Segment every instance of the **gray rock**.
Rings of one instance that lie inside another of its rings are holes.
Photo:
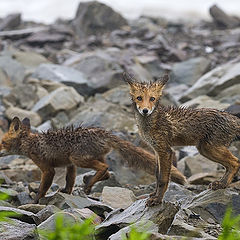
[[[30,84],[19,84],[11,90],[10,94],[4,97],[4,101],[6,101],[16,107],[18,107],[24,109],[30,110],[37,101],[39,100],[36,94],[37,89],[36,88],[34,85]]]
[[[137,130],[135,120],[131,112],[129,114],[117,105],[106,101],[103,99],[92,99],[88,101],[88,102],[78,109],[78,112],[74,113],[74,115],[69,124],[73,124],[77,126],[81,124],[85,126],[95,126],[102,127],[108,130],[124,130],[132,132],[136,132]]]
[[[152,76],[152,78],[158,79],[160,77],[164,74],[166,69],[161,65],[161,61],[160,60],[157,56],[153,55],[144,55],[140,56],[136,56],[135,58],[135,61],[141,64]]]
[[[34,213],[22,210],[15,208],[0,206],[0,212],[11,212],[15,215],[9,217],[11,217],[11,218],[20,220],[21,221],[31,224],[35,224],[36,223],[35,221],[37,217]]]
[[[171,80],[172,82],[176,82],[188,85],[188,86],[192,86],[200,77],[210,69],[210,60],[207,59],[203,57],[198,57],[196,58],[192,58],[182,62],[174,64],[172,70],[172,75]]]
[[[209,172],[209,173],[212,172],[217,171],[218,167],[218,164],[206,158],[199,154],[196,155],[191,157],[185,157],[184,159],[186,166],[186,170],[184,170],[188,173],[187,176],[188,176],[195,175],[193,174],[204,172],[204,173]]]
[[[21,24],[21,14],[19,13],[12,13],[14,14],[9,14],[8,16],[4,18],[2,22],[0,24],[0,31],[9,30],[15,29],[17,27]]]
[[[29,224],[15,219],[11,219],[11,222],[0,222],[0,239],[3,240],[20,240],[18,239],[25,240],[38,240],[39,238],[39,236],[37,232],[36,231],[36,225],[34,224]]]
[[[4,71],[5,71],[9,78],[12,83],[15,84],[22,83],[23,80],[25,75],[25,68],[17,61],[13,59],[9,56],[0,56],[0,68]]]
[[[230,106],[231,105],[227,103],[223,103],[217,100],[215,100],[210,97],[205,95],[202,95],[195,98],[184,103],[183,106],[187,107],[196,108],[214,108],[220,110],[222,110]]]
[[[117,227],[120,228],[124,227],[127,225],[135,223],[141,221],[145,221],[149,220],[158,225],[160,233],[166,233],[169,227],[170,227],[175,215],[179,211],[179,207],[174,204],[165,202],[161,205],[153,207],[146,207],[146,200],[139,200],[135,202],[129,207],[122,212],[118,210],[111,213],[106,217],[105,221],[96,227],[97,231],[96,235],[99,236],[109,237],[109,232],[114,231],[116,232]]]
[[[47,130],[52,128],[51,120],[47,120],[47,121],[38,126],[36,129],[38,132],[46,132]]]
[[[47,207],[51,207],[52,206],[48,206],[37,204],[25,204],[27,205],[22,205],[18,207],[18,209],[34,213],[35,214],[36,214],[42,210]]]
[[[200,215],[202,219],[206,221],[210,218],[214,219],[217,223],[221,223],[228,205],[231,204],[233,208],[233,213],[237,215],[238,214],[240,213],[239,203],[240,199],[238,193],[233,191],[229,189],[222,189],[214,191],[208,189],[193,197],[186,200],[182,206],[182,208],[186,208],[189,209],[195,213]]]
[[[40,64],[46,63],[50,63],[44,56],[36,52],[32,51],[17,51],[17,50],[13,52],[12,56],[25,67],[30,71],[34,71]]]
[[[11,107],[8,108],[5,113],[8,118],[8,119],[12,120],[15,116],[19,117],[21,120],[27,117],[30,119],[32,125],[34,126],[38,126],[41,122],[42,121],[41,118],[38,113],[34,112],[35,111],[30,111],[26,110],[16,107],[11,106]]]
[[[103,92],[114,87],[121,85],[123,82],[122,78],[122,74],[123,70],[119,63],[115,58],[116,57],[111,56],[111,51],[102,51],[98,50],[98,51],[84,53],[77,57],[74,57],[75,61],[72,60],[71,67],[73,67],[87,76],[88,82],[94,90],[94,93],[99,92]],[[68,62],[70,63],[70,59]]]
[[[129,93],[129,87],[125,85],[121,85],[121,86],[111,89],[101,95],[108,101],[112,103],[117,104],[123,106],[131,106],[131,101]]]
[[[156,223],[155,225],[152,221],[148,220],[144,220],[140,221],[123,228],[116,233],[112,235],[107,239],[110,240],[116,240],[123,239],[121,238],[130,232],[132,228],[137,229],[138,233],[139,232],[149,233],[150,235],[155,233],[156,235],[158,232],[158,227]]]
[[[44,118],[45,118],[56,115],[58,112],[62,110],[67,111],[71,110],[81,103],[85,102],[84,101],[84,98],[76,92],[76,91],[73,87],[69,87],[65,86],[67,87],[61,87],[55,90],[48,95],[39,100],[33,107],[31,111],[36,112],[39,114]]]
[[[0,78],[1,92],[1,96],[3,91],[3,94],[5,90],[6,91],[11,88],[13,84],[5,71],[1,68],[0,69]],[[4,94],[3,95],[3,96],[7,94],[6,93]]]
[[[234,85],[227,88],[220,92],[215,98],[216,99],[224,103],[234,104],[236,101],[240,99],[240,84],[234,84]]]
[[[169,235],[173,235],[193,237],[207,239],[216,239],[216,237],[214,237],[206,233],[206,228],[209,232],[209,229],[214,228],[214,227],[209,224],[208,224],[198,215],[188,209],[183,209],[178,212],[175,217],[170,228],[169,227],[168,233]],[[215,221],[213,225],[216,225]]]
[[[56,213],[61,211],[60,209],[53,205],[49,205],[45,206],[46,205],[41,205],[39,206],[43,206],[45,207],[41,209],[41,210],[36,213],[37,217],[37,224],[39,224],[45,221],[51,216]]]
[[[114,172],[110,172],[110,178],[106,180],[95,183],[93,187],[91,192],[93,193],[96,192],[102,192],[102,191],[105,186],[112,187],[121,187],[121,185],[116,179],[115,174]],[[89,175],[93,175],[97,172],[93,171],[89,171],[85,173],[77,176],[75,182],[75,187],[83,186],[84,185],[83,180],[84,176]]]
[[[69,118],[67,114],[63,111],[62,111],[58,113],[55,117],[51,119],[52,126],[55,128],[61,128],[65,126],[69,123]]]
[[[114,208],[121,208],[125,209],[131,205],[136,199],[136,198],[131,190],[125,188],[115,187],[111,187],[106,186],[103,188],[102,197],[102,202]]]
[[[81,2],[78,7],[75,18],[73,21],[73,25],[76,32],[80,38],[81,38],[88,35],[104,34],[102,33],[110,32],[116,29],[120,28],[125,25],[127,25],[127,21],[118,13],[116,12],[110,7],[102,3],[95,1],[90,1],[88,2]]]
[[[240,82],[240,62],[229,62],[225,64],[217,67],[212,70],[204,75],[185,93],[179,101],[184,102],[188,100],[196,97],[202,95],[216,96],[223,90],[235,84],[239,84]]]
[[[32,77],[44,80],[49,80],[57,83],[61,83],[67,85],[67,86],[71,86],[75,88],[77,92],[84,96],[91,95],[93,92],[93,88],[88,81],[84,74],[75,69],[70,67],[57,65],[55,64],[41,64],[35,71],[32,76]]]
[[[28,204],[33,202],[33,200],[30,196],[29,193],[24,191],[25,192],[20,192],[17,196],[18,202],[21,204],[19,205],[23,205]]]
[[[64,193],[58,192],[56,193],[48,194],[48,195],[41,199],[40,200],[40,204],[51,205],[53,205],[61,209],[72,208],[83,208],[87,207],[91,209],[95,207],[105,208],[105,210],[112,210],[112,208],[107,206],[106,205],[99,202],[86,197],[75,196],[66,194]]]
[[[68,212],[63,212],[63,211],[54,214],[47,219],[43,222],[37,227],[38,231],[54,231],[56,226],[56,218],[58,217],[62,217],[63,219],[63,224],[64,226],[73,225],[73,224],[78,223],[84,221],[78,216],[76,216]]]

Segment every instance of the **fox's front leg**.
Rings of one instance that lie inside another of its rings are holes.
[[[168,187],[170,176],[172,161],[172,151],[170,147],[164,151],[164,148],[157,151],[157,165],[158,165],[157,169],[159,170],[156,178],[157,182],[156,190],[156,194],[152,196],[148,199],[147,204],[148,206],[152,206],[156,205],[161,204],[165,193]]]
[[[40,186],[37,194],[34,200],[34,203],[38,203],[39,199],[45,196],[46,193],[50,187],[53,181],[53,179],[55,174],[55,170],[52,168],[50,168],[50,169],[42,171],[41,180]]]
[[[71,165],[67,167],[66,180],[66,184],[64,188],[62,189],[59,190],[64,193],[71,194],[74,186],[76,175],[76,170],[77,170],[76,166],[72,165]]]

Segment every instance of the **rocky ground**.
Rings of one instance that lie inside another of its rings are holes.
[[[142,147],[147,147],[140,139],[130,105],[128,90],[122,79],[122,72],[127,70],[140,80],[155,79],[168,70],[171,77],[162,100],[163,104],[183,105],[191,107],[209,107],[223,109],[240,114],[240,22],[238,18],[228,16],[215,6],[210,11],[213,18],[212,22],[200,21],[194,24],[182,21],[172,22],[159,18],[142,17],[133,21],[128,21],[105,5],[96,2],[81,3],[74,19],[68,21],[58,20],[51,25],[23,21],[20,14],[12,14],[0,20],[0,137],[7,131],[10,120],[15,116],[30,118],[35,130],[44,131],[50,128],[57,128],[72,124],[94,125],[108,129]],[[22,214],[14,219],[14,227],[9,223],[1,223],[0,239],[39,239],[36,229],[52,229],[54,225],[54,216],[59,211],[69,220],[75,222],[96,214],[96,239],[102,240],[107,239],[115,240],[120,239],[122,234],[128,232],[130,225],[134,225],[139,229],[147,228],[152,234],[152,239],[181,239],[183,235],[190,239],[216,239],[221,229],[221,221],[228,204],[232,204],[235,213],[240,213],[240,183],[238,175],[229,189],[213,191],[207,189],[208,184],[222,176],[223,168],[199,155],[195,148],[175,148],[178,167],[188,179],[189,183],[186,187],[171,183],[165,197],[164,205],[151,208],[146,207],[145,200],[140,196],[150,193],[154,188],[154,177],[142,172],[130,169],[124,165],[118,155],[113,152],[107,157],[112,176],[109,180],[96,184],[91,195],[87,197],[82,191],[83,177],[87,170],[79,169],[74,191],[72,196],[57,192],[59,188],[64,185],[64,169],[59,169],[48,195],[37,204],[31,204],[39,185],[40,171],[31,160],[21,156],[9,156],[1,158],[1,185],[0,192],[8,193],[11,198],[7,201],[0,201],[0,212],[11,210]],[[230,147],[234,154],[240,158],[240,144],[236,142]]]

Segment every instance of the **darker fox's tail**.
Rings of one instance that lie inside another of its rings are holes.
[[[115,149],[123,158],[123,160],[127,162],[129,166],[135,169],[140,169],[152,175],[155,175],[156,163],[156,161],[154,155],[143,149],[139,147],[134,146],[133,144],[127,141],[123,140],[116,136],[112,135],[110,138],[110,142],[109,143],[113,149]],[[172,165],[171,172],[171,180],[177,183],[184,185],[187,181],[185,177],[178,169],[173,166]]]

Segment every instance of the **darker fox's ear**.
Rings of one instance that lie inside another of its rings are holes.
[[[30,119],[28,118],[24,118],[22,121],[22,125],[28,129],[30,129],[31,128],[30,123]]]
[[[18,117],[14,117],[10,125],[9,130],[9,131],[14,132],[18,131],[20,129],[20,125],[21,123]]]
[[[130,73],[125,72],[124,71],[123,76],[124,81],[131,85],[131,83],[132,85],[135,81],[134,77],[129,74]]]
[[[169,79],[169,75],[168,74],[164,74],[163,76],[156,80],[156,82],[162,85],[163,86],[167,83]]]

